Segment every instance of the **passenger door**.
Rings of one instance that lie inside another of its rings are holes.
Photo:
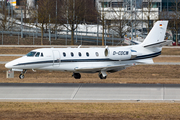
[[[60,64],[60,56],[59,51],[53,51],[53,66],[59,66]]]

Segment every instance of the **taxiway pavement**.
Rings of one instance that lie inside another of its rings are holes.
[[[0,100],[44,100],[48,101],[53,100],[72,100],[70,101],[79,100],[154,100],[167,101],[172,100],[179,101],[180,99],[180,84],[90,84],[66,83],[62,84],[52,83],[0,83]]]

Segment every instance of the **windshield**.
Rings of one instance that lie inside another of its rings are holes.
[[[29,57],[33,57],[36,53],[37,52],[30,52],[26,55]]]
[[[41,52],[37,52],[35,56],[35,57],[39,57],[40,53]]]

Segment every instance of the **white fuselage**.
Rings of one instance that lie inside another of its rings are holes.
[[[133,65],[137,63],[153,63],[152,59],[148,59],[160,55],[161,48],[157,48],[152,51],[151,49],[147,49],[139,45],[135,45],[133,46],[117,47],[95,48],[47,48],[37,49],[30,52],[35,52],[35,54],[40,53],[39,56],[33,55],[35,56],[28,56],[26,55],[22,57],[12,61],[6,64],[6,67],[11,69],[14,70],[28,69],[45,70],[54,70],[67,71],[71,71],[76,72],[74,68],[92,68],[92,70],[88,71],[77,71],[80,72],[99,72],[97,69],[93,70],[93,68],[100,68],[104,66],[111,66],[116,65],[129,66]],[[135,51],[134,53],[131,51]],[[40,55],[43,54],[43,56]]]

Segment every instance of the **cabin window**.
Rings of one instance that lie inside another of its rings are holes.
[[[66,57],[66,53],[64,52],[63,51],[63,56]]]
[[[81,52],[78,53],[80,57],[82,56]]]
[[[42,52],[41,55],[42,58],[44,56]]]
[[[95,54],[98,58],[99,54],[98,51],[97,53],[96,51]]]
[[[35,52],[29,52],[27,55],[27,57],[32,57],[37,53]]]
[[[72,58],[74,55],[74,53],[72,51],[71,54]]]
[[[86,51],[86,56],[89,57],[89,53],[87,52]]]
[[[35,56],[35,57],[39,57],[40,53],[41,52],[37,52]]]

